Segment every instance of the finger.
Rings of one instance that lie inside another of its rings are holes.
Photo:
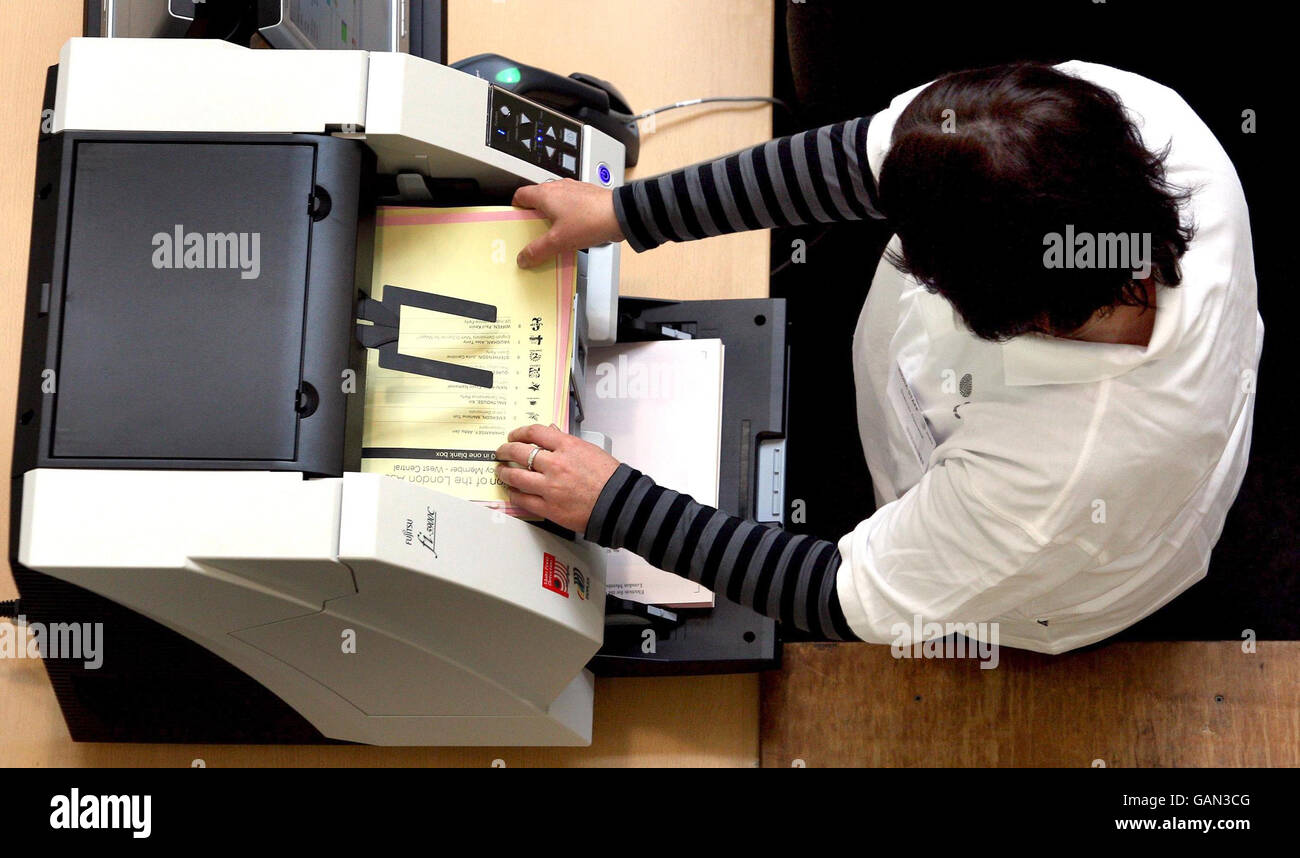
[[[556,230],[553,226],[543,235],[531,242],[522,249],[517,256],[517,265],[522,268],[530,268],[555,256],[564,249],[556,234]]]
[[[516,190],[512,198],[512,205],[523,208],[535,209],[538,208],[542,198],[542,193],[538,184],[522,186]]]
[[[546,517],[548,507],[543,499],[535,495],[520,492],[512,489],[507,489],[508,499],[511,505],[519,508],[532,515]]]
[[[512,462],[520,464],[524,464],[528,455],[533,448],[533,445],[518,442],[508,441],[497,448],[496,455],[497,462]]]
[[[504,465],[498,465],[496,471],[497,479],[508,487],[532,495],[541,495],[545,487],[546,478],[540,473],[522,468],[517,468]]]
[[[547,450],[560,450],[573,437],[553,426],[544,426],[540,424],[533,424],[528,426],[516,428],[509,435],[507,440],[535,444]]]
[[[509,442],[499,447],[496,455],[499,461],[516,463],[526,468],[534,450],[538,450],[537,456],[533,457],[532,470],[539,472],[545,472],[546,459],[554,454],[535,445],[521,442]]]

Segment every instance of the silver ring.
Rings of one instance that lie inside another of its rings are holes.
[[[533,445],[533,449],[530,453],[527,460],[527,470],[534,471],[534,461],[541,448],[537,445]]]

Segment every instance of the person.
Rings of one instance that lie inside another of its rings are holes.
[[[927,637],[996,623],[1001,644],[1054,654],[1103,640],[1154,611],[1202,578],[1247,464],[1261,338],[1247,206],[1234,167],[1211,132],[1177,93],[1138,74],[1074,60],[1057,66],[1023,63],[952,73],[898,96],[881,112],[775,140],[716,160],[606,190],[568,180],[520,188],[514,203],[545,213],[552,227],[518,255],[525,267],[563,251],[626,240],[637,253],[666,243],[773,226],[883,218],[894,235],[874,274],[852,342],[859,430],[878,505],[853,531],[832,541],[735,518],[672,490],[552,425],[516,428],[497,452],[512,502],[607,547],[620,547],[817,638],[897,644],[907,629],[925,628]],[[848,271],[828,288],[854,288]]]

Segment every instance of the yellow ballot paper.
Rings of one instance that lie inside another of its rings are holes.
[[[362,471],[391,475],[469,500],[500,503],[507,514],[525,514],[508,505],[505,488],[495,477],[495,452],[510,430],[529,423],[555,424],[567,430],[576,304],[576,259],[571,253],[533,269],[521,270],[514,261],[519,250],[546,231],[550,223],[534,211],[497,206],[460,208],[382,207],[377,212],[370,314],[361,317],[396,328],[396,343],[367,351]]]

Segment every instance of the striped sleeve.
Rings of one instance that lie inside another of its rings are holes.
[[[638,253],[670,241],[685,241],[739,231],[810,223],[883,219],[876,204],[876,188],[867,157],[867,132],[871,117],[863,117],[773,140],[719,159],[625,184],[614,192],[615,214],[628,242]]]
[[[737,518],[694,501],[691,497],[656,485],[651,478],[622,463],[604,487],[594,507],[585,533],[587,539],[609,548],[626,548],[645,558],[651,565],[700,583],[718,595],[785,623],[823,640],[857,640],[844,617],[835,589],[840,556],[834,543]]]

